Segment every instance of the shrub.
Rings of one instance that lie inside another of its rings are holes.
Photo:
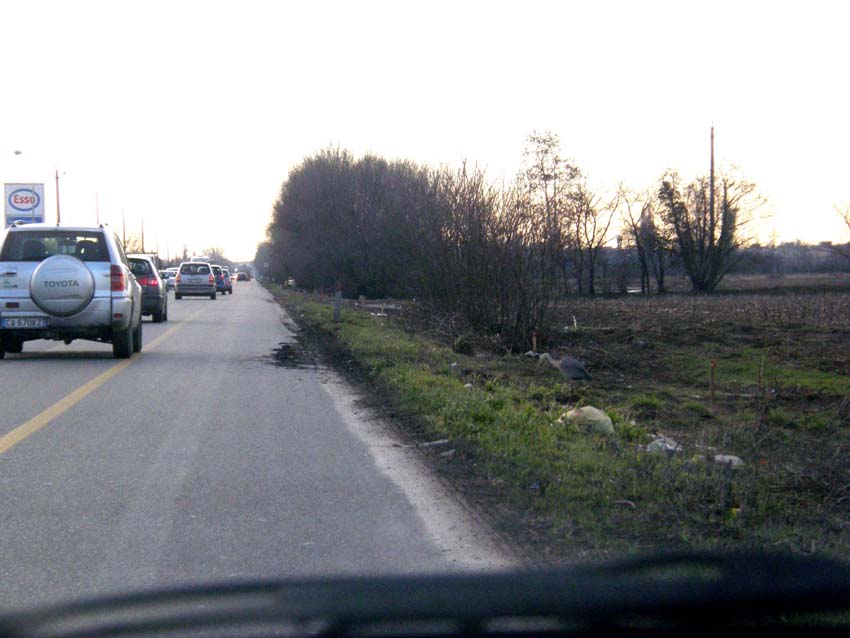
[[[455,353],[470,356],[474,354],[474,349],[470,335],[461,335],[454,340],[452,348]]]

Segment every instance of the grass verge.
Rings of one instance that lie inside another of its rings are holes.
[[[452,344],[405,328],[405,322],[346,306],[340,323],[334,323],[328,299],[273,287],[272,292],[300,324],[343,349],[403,414],[412,415],[429,439],[448,439],[459,453],[445,462],[463,489],[473,486],[511,507],[542,541],[550,557],[576,559],[665,548],[731,549],[781,547],[803,552],[819,551],[844,557],[850,549],[850,482],[847,429],[823,404],[799,406],[780,397],[796,389],[838,401],[850,388],[845,376],[819,370],[789,368],[760,350],[714,348],[708,355],[688,342],[665,347],[637,344],[655,372],[651,377],[615,370],[595,376],[593,386],[573,389],[553,370],[523,356],[465,355],[453,351]],[[614,436],[594,435],[565,423],[560,418],[568,408],[586,403],[602,408],[616,427]],[[647,453],[646,446],[655,430],[675,435],[685,451],[668,455]],[[718,384],[724,392],[714,402],[705,395],[709,359],[719,359]],[[738,469],[714,461],[715,454],[735,454],[746,460]],[[596,334],[588,345],[608,355],[612,344],[599,344]],[[571,335],[574,347],[581,347],[582,335]]]

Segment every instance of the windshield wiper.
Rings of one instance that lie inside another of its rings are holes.
[[[0,620],[0,636],[78,637],[146,635],[198,635],[425,636],[475,635],[483,636],[660,634],[664,633],[715,634],[719,629],[745,626],[750,635],[769,629],[772,637],[781,634],[843,633],[850,625],[850,613],[827,618],[823,613],[850,612],[850,569],[846,564],[822,558],[756,553],[686,553],[628,559],[602,565],[553,570],[472,574],[279,580],[166,589],[95,599],[10,615]]]

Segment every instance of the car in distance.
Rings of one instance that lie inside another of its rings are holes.
[[[176,267],[170,267],[162,271],[161,277],[165,281],[167,290],[170,291],[175,289],[175,278],[179,269]]]
[[[160,323],[167,320],[167,311],[168,297],[166,285],[158,273],[152,260],[148,257],[128,256],[131,271],[142,288],[142,315],[151,315],[154,323]]]
[[[248,273],[243,271],[239,271],[237,274],[237,281],[249,281],[250,279]]]
[[[216,289],[219,293],[225,294],[225,288],[222,265],[215,264],[211,264],[211,268],[212,268],[215,279]]]
[[[127,257],[117,236],[103,224],[97,227],[63,226],[44,224],[23,224],[19,222],[8,228],[0,247],[0,359],[7,353],[21,353],[26,341],[41,339],[63,341],[68,345],[76,338],[111,343],[115,358],[127,358],[142,349],[141,287],[132,275]]]
[[[216,300],[216,280],[211,265],[205,262],[182,262],[175,278],[175,299],[180,300],[184,296],[208,296],[211,300]]]
[[[223,279],[224,285],[224,292],[228,293],[232,295],[233,291],[233,283],[231,275],[227,268],[222,268]]]

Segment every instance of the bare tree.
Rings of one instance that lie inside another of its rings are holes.
[[[562,253],[557,235],[550,234],[546,210],[531,203],[524,188],[503,190],[492,222],[494,245],[493,257],[500,266],[497,287],[499,291],[499,324],[502,343],[510,347],[526,347],[530,345],[532,332],[536,330],[544,337],[553,327],[555,304],[563,292]]]
[[[672,256],[675,251],[675,238],[671,227],[664,222],[657,200],[651,198],[646,201],[646,206],[642,211],[640,229],[648,260],[656,285],[656,293],[661,294],[666,294],[666,274],[671,262]]]
[[[721,172],[718,184],[714,158],[714,127],[711,131],[710,168],[708,177],[699,177],[689,184],[683,185],[677,174],[671,171],[662,177],[658,193],[658,201],[663,208],[663,218],[674,234],[679,256],[695,292],[712,292],[732,266],[732,257],[736,250],[747,243],[749,239],[743,235],[743,230],[754,220],[756,213],[765,201],[756,194],[755,185],[730,174]]]
[[[524,175],[532,203],[544,205],[548,225],[556,226],[557,218],[565,197],[570,191],[573,183],[581,176],[581,172],[575,164],[561,156],[560,143],[557,134],[551,132],[535,133],[528,137],[524,154],[525,164]]]
[[[226,256],[223,248],[216,246],[212,246],[204,249],[203,254],[208,255],[212,263],[218,264],[230,268],[231,264],[230,260]]]
[[[663,208],[664,219],[674,234],[678,254],[695,292],[710,292],[714,290],[733,265],[732,256],[742,246],[747,244],[749,238],[744,236],[743,229],[750,225],[762,201],[756,193],[756,185],[728,175],[722,175],[717,185],[713,171],[709,177],[701,177],[686,185],[682,184],[677,174],[671,172],[663,177],[658,193],[658,200]]]
[[[433,216],[436,206],[431,172],[410,162],[397,160],[389,161],[370,154],[356,160],[349,152],[330,147],[308,158],[290,172],[280,191],[267,232],[275,271],[281,276],[292,276],[307,288],[330,288],[340,281],[346,294],[374,297],[415,295],[420,281],[425,280],[428,261],[414,258],[430,254],[434,247],[422,245],[421,236],[435,238],[434,224],[441,224]]]
[[[581,181],[582,173],[576,165],[562,156],[558,136],[551,132],[535,133],[528,137],[525,153],[525,170],[521,177],[520,196],[525,191],[528,206],[535,210],[528,212],[538,226],[534,230],[542,247],[552,253],[541,257],[545,262],[554,261],[560,264],[566,290],[566,276],[571,265],[579,293],[595,294],[596,267],[601,249],[606,241],[619,199],[619,193],[608,201],[591,191],[585,182]]]
[[[527,213],[536,220],[538,227],[534,229],[545,247],[553,253],[545,256],[545,260],[555,260],[566,275],[566,256],[569,242],[568,230],[564,223],[568,212],[568,202],[574,192],[577,182],[581,176],[581,171],[572,161],[562,157],[559,138],[555,133],[549,132],[539,133],[535,132],[528,137],[524,153],[525,169],[519,178],[518,195],[533,210]]]
[[[640,270],[641,294],[650,294],[650,275],[648,249],[645,232],[645,220],[648,214],[650,203],[652,197],[645,193],[639,193],[624,190],[622,200],[624,210],[623,221],[632,243],[636,251]]]
[[[422,214],[432,221],[420,225],[418,232],[419,242],[415,250],[417,268],[428,275],[420,280],[420,294],[436,308],[461,317],[466,325],[482,333],[496,336],[503,346],[510,349],[529,347],[533,330],[545,335],[552,327],[555,304],[560,296],[563,280],[558,245],[551,246],[553,239],[545,205],[531,197],[526,179],[523,175],[513,188],[499,188],[487,182],[482,171],[465,167],[457,171],[443,169],[432,174],[436,208]]]
[[[579,293],[585,292],[584,281],[587,283],[586,292],[591,295],[595,294],[596,267],[600,251],[608,239],[610,228],[621,199],[620,188],[612,197],[605,199],[590,189],[586,183],[577,183],[569,195],[565,219],[568,250],[571,254]]]
[[[134,254],[141,253],[143,249],[143,245],[141,235],[133,233],[126,235],[124,246],[125,253]]]

